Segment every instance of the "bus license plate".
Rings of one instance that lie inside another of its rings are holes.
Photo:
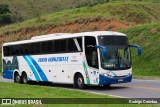
[[[123,79],[119,79],[118,82],[123,82]]]

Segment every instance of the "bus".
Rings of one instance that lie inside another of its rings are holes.
[[[48,82],[66,84],[73,84],[74,87],[82,89],[87,85],[111,86],[111,84],[115,84],[131,82],[132,78],[131,53],[129,48],[133,47],[137,49],[139,56],[141,53],[141,47],[137,45],[129,44],[127,36],[123,33],[110,31],[92,31],[94,32],[70,33],[59,33],[39,36],[33,37],[29,40],[18,41],[14,42],[4,43],[2,47],[2,68],[3,78],[13,79],[15,83],[21,83],[26,84],[31,81],[42,82]]]

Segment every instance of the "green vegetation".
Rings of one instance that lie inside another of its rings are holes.
[[[0,77],[2,74],[2,56],[1,58],[2,54],[0,54]]]
[[[8,24],[12,22],[11,18],[12,14],[11,16],[11,11],[9,10],[9,6],[8,5],[0,4],[0,26],[3,25]]]
[[[8,83],[4,83],[0,82],[0,98],[111,98],[111,97],[104,95],[98,95],[89,93],[76,90],[70,90],[58,87],[41,86],[33,85],[27,85]],[[109,104],[64,104],[57,104],[53,105],[14,105],[17,107],[17,106],[20,107],[54,107],[58,106],[67,107],[73,106],[74,107],[80,106],[78,107],[97,107],[102,106],[100,107],[105,107]],[[108,106],[113,107],[125,107],[127,106],[134,107],[136,106],[133,104],[121,104],[123,105],[117,104],[111,104]],[[144,105],[137,105],[139,104],[135,105],[138,107],[157,107],[160,105],[148,105],[150,104]],[[0,105],[3,107],[7,107],[8,106],[4,106]],[[20,88],[17,88],[18,87]]]
[[[147,24],[136,27],[134,27],[127,29],[121,31],[125,33],[128,35],[130,42],[130,43],[134,43],[140,45],[142,48],[142,54],[141,56],[137,56],[136,50],[132,50],[133,54],[132,55],[133,68],[133,72],[134,76],[141,76],[139,77],[145,76],[149,76],[160,77],[160,22],[152,24]]]
[[[35,29],[50,29],[51,27],[55,27],[61,25],[77,23],[77,24],[93,22],[111,20],[118,20],[128,24],[135,23],[141,24],[146,23],[155,22],[160,20],[160,15],[158,10],[160,10],[160,3],[154,3],[146,2],[148,3],[140,2],[128,2],[126,3],[113,2],[109,3],[99,4],[94,6],[90,6],[79,8],[67,10],[44,16],[26,21],[22,23],[17,24],[13,24],[9,26],[6,26],[0,29],[0,35],[8,34],[16,32],[25,31],[23,30],[29,31],[31,30],[32,31]]]
[[[10,9],[13,14],[13,20],[16,22],[21,22],[27,19],[29,19],[35,17],[41,17],[39,16],[43,15],[55,12],[64,10],[66,9],[78,7],[90,5],[94,5],[98,3],[106,2],[106,0],[75,0],[0,0],[0,4],[4,4],[9,5]]]
[[[108,2],[120,2],[120,3],[124,2],[128,3],[126,2],[146,2],[159,3],[159,0],[77,0],[79,1],[71,0],[38,0],[39,1],[33,0],[0,0],[0,5],[4,4],[5,5],[9,6],[11,13],[13,13],[11,18],[12,20],[12,22],[21,22],[34,17],[40,18],[43,14],[44,15],[67,9],[75,8],[79,7],[90,6],[94,6],[94,5],[103,3]],[[9,14],[5,17],[9,17],[11,15]]]
[[[7,97],[14,98],[109,98],[109,96],[103,95],[99,95],[91,94],[89,93],[76,90],[70,90],[58,87],[41,86],[35,85],[30,85],[11,83],[6,83],[0,82],[0,98],[9,98]],[[21,87],[18,91],[17,87]]]
[[[156,2],[156,3],[160,1],[158,0],[109,0],[107,1],[114,2],[112,1],[116,2],[114,1],[123,2],[128,2],[132,1],[137,2]]]

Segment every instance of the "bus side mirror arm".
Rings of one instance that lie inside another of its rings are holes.
[[[132,47],[137,48],[138,55],[141,55],[142,54],[142,50],[140,46],[134,44],[130,44],[129,47]]]
[[[96,48],[98,48],[102,50],[102,56],[105,57],[107,56],[107,51],[106,47],[98,45],[93,46]]]

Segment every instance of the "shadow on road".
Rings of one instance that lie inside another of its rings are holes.
[[[86,86],[86,88],[82,90],[97,90],[101,91],[99,90],[106,91],[104,90],[108,91],[106,90],[112,90],[125,89],[130,87],[121,86],[117,85],[112,85],[114,86],[111,85],[110,87],[96,86]],[[33,85],[45,86],[52,87],[58,87],[63,88],[76,89],[72,86],[74,85],[68,84],[62,84],[50,83],[46,83],[42,82],[44,83],[40,82],[33,82],[28,84]]]
[[[116,90],[129,88],[130,87],[126,87],[121,85],[111,85],[110,87],[96,86],[85,86],[87,87],[83,90],[92,90],[95,91],[93,90],[103,91]],[[37,85],[41,86],[56,87],[65,88],[72,89],[76,89],[72,86],[74,85],[68,84],[61,84],[57,83],[59,84],[55,83],[41,82],[37,82],[31,81],[33,82],[29,82],[29,85]],[[5,79],[1,78],[1,75],[0,77],[0,81],[5,82],[13,82],[13,80],[7,79]]]

